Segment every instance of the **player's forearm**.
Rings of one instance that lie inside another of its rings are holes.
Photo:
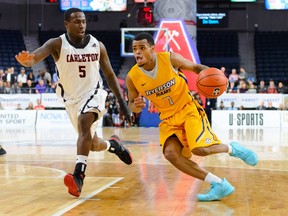
[[[208,66],[200,64],[195,64],[193,71],[198,74],[203,70],[207,68],[208,68]]]

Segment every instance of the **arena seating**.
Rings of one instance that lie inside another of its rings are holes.
[[[256,32],[254,37],[255,55],[255,60],[257,75],[257,80],[261,80],[268,81],[272,79],[276,81],[288,82],[288,45],[287,41],[288,35],[288,31],[278,31],[274,32],[272,31],[266,32]]]
[[[1,49],[0,56],[0,67],[5,68],[13,66],[15,68],[15,72],[16,74],[20,72],[21,65],[16,61],[15,56],[18,52],[26,49],[26,48],[21,31],[17,30],[0,30],[0,51]]]
[[[208,65],[211,67],[215,67],[219,68],[225,66],[227,71],[230,72],[232,68],[239,68],[240,61],[238,49],[238,37],[237,32],[231,31],[197,31],[197,47],[201,63]]]

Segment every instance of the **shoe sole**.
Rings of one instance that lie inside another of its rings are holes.
[[[202,200],[197,197],[198,201],[203,202],[207,202],[220,201],[221,199],[226,197],[233,193],[235,190],[234,186],[229,192],[219,198],[211,200]]]
[[[125,150],[126,151],[127,151],[129,156],[128,161],[127,159],[126,161],[127,157],[125,157],[125,161],[124,161],[120,158],[124,163],[128,165],[132,164],[133,160],[132,154],[130,152],[123,144],[119,137],[116,135],[112,135],[110,138],[110,140],[114,140],[118,142],[120,146],[121,145]],[[119,157],[118,154],[117,156]]]
[[[67,186],[68,190],[69,193],[74,196],[79,197],[81,192],[78,191],[78,187],[74,180],[74,177],[72,175],[68,174],[64,177],[64,184]]]

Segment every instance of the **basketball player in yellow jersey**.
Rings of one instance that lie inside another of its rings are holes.
[[[149,99],[159,111],[161,121],[159,125],[160,135],[160,143],[163,148],[163,153],[166,159],[179,170],[191,176],[210,183],[211,187],[209,192],[205,194],[198,194],[197,197],[199,201],[209,201],[218,200],[234,192],[234,187],[224,178],[220,178],[204,169],[190,159],[193,154],[200,156],[205,156],[217,153],[227,153],[242,160],[249,165],[254,166],[258,163],[257,155],[252,151],[247,149],[236,142],[232,142],[228,144],[222,144],[212,130],[209,123],[204,110],[193,98],[189,92],[188,86],[183,76],[180,72],[184,70],[199,73],[208,66],[199,64],[195,64],[189,61],[182,56],[176,53],[164,52],[156,53],[154,50],[154,41],[152,35],[145,33],[141,33],[134,38],[132,44],[132,48],[136,63],[129,72],[126,78],[126,84],[128,89],[129,105],[130,110],[136,113],[140,112],[146,105],[144,97]]]

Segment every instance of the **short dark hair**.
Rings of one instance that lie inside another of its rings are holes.
[[[152,46],[156,44],[155,43],[153,38],[151,34],[145,32],[141,32],[143,33],[139,33],[138,36],[137,34],[133,40],[137,41],[146,39],[148,43]]]
[[[77,12],[83,12],[81,9],[77,8],[69,8],[69,9],[65,11],[64,16],[64,21],[69,21],[72,13]]]

